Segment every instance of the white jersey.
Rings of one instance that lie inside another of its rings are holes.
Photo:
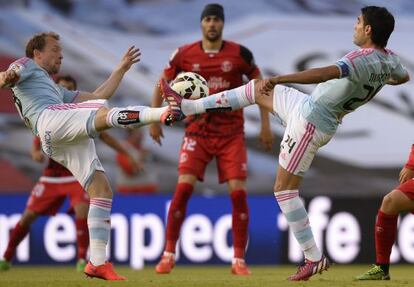
[[[66,103],[72,103],[78,94],[78,91],[70,91],[56,84],[46,71],[37,64],[30,58],[25,57],[19,59],[10,65],[9,69],[13,69],[20,77],[17,83],[12,88],[14,101],[20,115],[26,124],[32,131],[36,136],[37,134],[36,123],[41,112],[50,105]]]
[[[400,79],[404,78],[408,73],[401,64],[399,57],[390,50],[379,50],[370,48],[368,49],[359,49],[349,53],[336,63],[340,71],[340,78],[327,81],[319,84],[308,98],[303,103],[301,109],[301,113],[308,121],[312,123],[319,129],[325,133],[332,134],[334,133],[343,116],[351,112],[371,100],[386,83],[389,78]]]

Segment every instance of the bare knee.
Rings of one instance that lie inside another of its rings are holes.
[[[235,179],[233,179],[228,181],[228,189],[230,193],[236,190],[245,190],[246,188],[245,180]]]
[[[106,198],[111,199],[113,196],[111,188],[108,180],[104,172],[100,171],[96,171],[92,177],[92,179],[87,191],[88,191],[90,198]]]
[[[381,206],[381,211],[385,212],[384,213],[392,215],[397,214],[400,212],[398,204],[396,198],[396,193],[400,192],[397,190],[393,190],[393,191],[385,195],[383,198]]]

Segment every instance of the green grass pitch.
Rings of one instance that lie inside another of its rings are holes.
[[[129,280],[118,282],[110,282],[97,279],[88,279],[82,274],[76,272],[72,266],[60,267],[27,267],[13,266],[8,272],[0,272],[0,287],[40,287],[95,286],[132,286],[137,287],[144,286],[171,287],[175,286],[182,287],[200,287],[205,286],[218,287],[270,286],[274,287],[295,286],[357,287],[368,286],[380,287],[385,286],[414,286],[414,267],[410,265],[399,265],[391,266],[391,281],[372,281],[368,282],[354,281],[353,277],[369,269],[369,265],[335,265],[328,271],[320,275],[316,275],[308,282],[290,282],[285,279],[297,269],[293,266],[251,266],[252,276],[240,277],[230,274],[229,266],[216,267],[210,266],[177,266],[170,275],[156,275],[152,265],[140,271],[135,271],[127,267],[121,266],[116,268],[119,274],[127,276]]]

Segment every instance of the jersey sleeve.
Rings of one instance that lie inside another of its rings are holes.
[[[347,54],[337,61],[335,64],[339,69],[339,78],[351,78],[349,79],[355,78],[355,68],[356,70],[355,61],[356,56],[358,53],[358,51],[354,51]]]
[[[398,64],[394,70],[392,71],[391,76],[393,79],[400,80],[404,79],[408,76],[408,72],[405,68],[401,63],[398,63]]]
[[[66,103],[70,103],[74,102],[76,97],[79,95],[79,91],[72,91],[68,90],[65,88],[61,86],[59,86],[60,91],[61,90],[63,97],[63,102]]]
[[[244,60],[245,64],[244,72],[246,76],[250,79],[253,79],[259,77],[261,73],[260,70],[256,64],[254,58],[253,53],[247,48],[241,45],[240,48],[240,55],[243,60]]]
[[[358,50],[356,50],[347,54],[335,63],[335,65],[339,68],[340,72],[340,77],[338,78],[348,78],[351,80],[358,80],[357,66],[363,64],[361,60],[363,55],[362,51]]]
[[[166,77],[168,81],[169,81],[173,80],[176,76],[176,75],[182,71],[181,62],[181,49],[176,49],[172,54],[169,61],[168,65],[166,66],[164,70],[164,74]]]
[[[31,76],[32,72],[33,74],[34,62],[30,58],[24,57],[23,57],[10,64],[8,70],[13,70],[19,75],[19,79],[16,84],[18,84],[24,81]]]

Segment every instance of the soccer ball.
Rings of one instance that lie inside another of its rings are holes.
[[[184,98],[193,100],[205,97],[209,95],[209,89],[206,81],[203,77],[196,73],[190,72],[185,72],[178,74],[171,84],[171,87],[173,90]]]

